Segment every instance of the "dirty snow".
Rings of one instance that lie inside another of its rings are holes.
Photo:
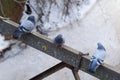
[[[52,38],[56,36],[56,35],[60,33],[64,35],[66,41],[65,45],[67,45],[73,48],[85,53],[89,52],[91,56],[97,47],[97,42],[101,42],[105,47],[107,52],[107,57],[104,62],[115,67],[117,66],[119,69],[120,61],[120,52],[119,54],[120,48],[120,27],[119,29],[120,22],[119,16],[120,18],[120,0],[96,0],[98,1],[94,4],[90,5],[85,5],[86,7],[81,13],[82,15],[82,12],[84,16],[80,19],[73,21],[70,22],[63,25],[61,21],[61,24],[57,23],[63,28],[59,27],[60,29],[56,31],[49,32],[49,36],[48,37]],[[8,58],[2,62],[0,62],[0,80],[27,80],[43,71],[56,64],[60,62],[60,61],[53,58],[43,53],[28,46],[27,48],[19,52],[21,54],[18,54],[15,56]],[[47,78],[43,79],[46,80],[74,80],[74,78],[70,70],[66,68],[65,68],[61,70],[52,75]],[[79,73],[81,80],[99,80],[81,71],[79,71]],[[52,25],[50,21],[47,25]],[[16,49],[17,50],[19,48],[14,47],[14,49]],[[51,16],[54,16],[54,14],[51,14]],[[53,25],[53,30],[55,30],[54,27]],[[95,0],[90,0],[93,1],[97,1]],[[8,53],[11,54],[13,53]],[[48,60],[49,58],[49,62]]]

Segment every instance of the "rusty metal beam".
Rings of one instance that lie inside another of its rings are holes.
[[[59,70],[65,67],[65,63],[63,62],[60,63],[54,66],[43,72],[32,78],[29,80],[41,80],[45,78]]]
[[[75,80],[80,80],[79,73],[78,75],[78,70],[74,69],[74,67],[70,66],[70,65],[63,62],[61,62],[56,65],[43,72],[32,78],[29,80],[41,80],[56,72],[60,70],[65,67],[66,67],[72,70],[72,72],[74,76]]]
[[[75,80],[80,80],[79,73],[78,75],[78,70],[72,70],[72,72],[74,76]]]
[[[73,67],[68,64],[67,64],[63,62],[60,63],[52,67],[45,71],[30,79],[31,80],[41,80],[56,72],[65,67],[66,67],[72,70],[72,72],[74,76],[75,80],[80,80],[79,73],[78,75],[78,70],[77,70]]]
[[[50,39],[42,35],[37,36],[39,35],[38,34],[32,33],[33,34],[24,35],[21,39],[22,41],[31,46],[39,50],[44,52],[49,55],[54,57],[55,58],[60,60],[76,68],[79,68],[80,58],[79,54],[80,52],[73,49],[69,47],[65,46],[62,48],[56,48],[56,47]],[[89,64],[90,62],[90,58],[88,57],[82,57],[81,65],[80,69],[88,73],[89,74],[94,76],[102,80],[119,80],[120,78],[120,72],[117,72],[119,71],[110,66],[105,64],[102,66],[99,67],[101,68],[98,68],[96,73],[94,74],[92,74],[87,71],[88,69]],[[6,21],[0,21],[0,32],[4,33],[5,34],[12,34],[15,29],[16,29],[17,24],[14,23],[8,20]]]
[[[80,80],[79,74],[78,73],[79,69],[73,68],[75,67],[68,65],[70,64],[65,64],[65,66],[71,70],[72,70],[72,72],[74,76],[75,80]]]

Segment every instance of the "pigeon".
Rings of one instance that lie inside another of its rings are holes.
[[[62,46],[65,42],[64,38],[63,38],[62,34],[57,35],[54,39],[54,43],[58,46],[56,47],[62,47]]]
[[[91,73],[95,73],[97,68],[101,65],[102,65],[103,62],[106,57],[106,51],[104,47],[101,43],[97,43],[98,47],[97,49],[94,53],[91,59],[91,60],[88,71]]]

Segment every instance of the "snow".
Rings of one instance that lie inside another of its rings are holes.
[[[82,0],[70,0],[72,1],[68,4],[67,3],[69,2],[66,0],[56,0],[56,2],[52,1],[54,2],[52,4],[51,0],[47,0],[45,4],[43,0],[43,3],[42,1],[38,3],[37,2],[37,1],[30,0],[30,6],[32,6],[32,8],[31,8],[33,13],[30,15],[34,15],[36,17],[36,21],[38,21],[38,13],[42,12],[37,8],[41,8],[43,13],[45,14],[43,15],[41,21],[42,19],[43,24],[41,25],[45,26],[41,28],[44,28],[42,29],[49,32],[59,30],[59,29],[64,27],[67,26],[67,25],[82,19],[96,2],[96,0],[86,0],[83,2],[80,1]],[[24,15],[22,16],[21,21],[21,22],[25,20],[26,18],[27,20],[28,14],[27,16],[25,12],[23,12]],[[38,22],[38,24],[35,25],[39,25],[42,23],[40,22]],[[66,5],[69,5],[68,8],[68,12],[67,9]],[[26,12],[26,8],[25,6],[25,10]],[[37,0],[39,1],[41,0]],[[42,5],[44,6],[41,6]]]
[[[5,37],[4,36],[0,34],[0,52],[2,52],[5,48],[9,47],[9,43],[10,45],[9,41],[5,41]]]
[[[96,49],[97,47],[97,42],[101,42],[105,47],[107,52],[107,56],[104,62],[115,67],[120,68],[120,52],[119,54],[120,48],[120,27],[119,29],[120,22],[120,18],[119,20],[120,14],[120,0],[94,0],[90,0],[90,2],[78,7],[78,13],[77,12],[76,8],[73,14],[77,14],[79,14],[70,19],[68,18],[64,18],[69,21],[65,22],[64,23],[64,19],[61,19],[60,16],[56,17],[59,12],[59,9],[57,12],[57,8],[58,7],[53,4],[51,9],[56,8],[51,14],[50,15],[49,22],[44,19],[44,16],[43,18],[45,30],[50,28],[51,32],[47,33],[50,35],[48,37],[52,39],[59,33],[63,34],[64,37],[66,42],[65,45],[67,45],[71,47],[84,53],[90,52],[90,57]],[[60,61],[53,58],[39,51],[28,46],[26,49],[22,49],[22,50],[15,45],[12,50],[12,52],[8,52],[5,56],[10,56],[2,60],[2,62],[0,58],[0,80],[27,80],[54,65],[60,62]],[[44,79],[45,80],[74,80],[73,73],[72,75],[71,70],[65,68]],[[99,80],[81,71],[79,71],[79,73],[81,80]],[[58,6],[62,4],[62,0],[55,0],[59,2]],[[32,0],[30,1],[34,3],[32,4],[37,4]],[[37,18],[37,16],[35,12],[31,15],[36,15]],[[12,55],[13,51],[15,56],[10,55],[11,53]],[[21,21],[26,18],[23,16],[24,18],[21,19]],[[75,6],[71,7],[74,9]]]

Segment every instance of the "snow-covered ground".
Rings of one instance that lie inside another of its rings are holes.
[[[66,42],[65,45],[67,45],[84,53],[89,52],[91,56],[97,47],[97,42],[102,42],[105,47],[107,52],[107,56],[104,62],[115,67],[120,68],[120,52],[119,54],[120,48],[120,27],[119,29],[120,22],[119,16],[120,18],[120,0],[96,0],[98,1],[94,4],[90,5],[85,5],[85,10],[88,6],[89,7],[91,8],[86,10],[88,11],[83,11],[85,15],[81,19],[73,21],[63,27],[60,27],[60,29],[56,31],[50,32],[48,37],[53,38],[58,34],[60,33],[63,34],[64,37]],[[60,61],[57,60],[39,51],[28,46],[27,48],[21,51],[19,50],[19,52],[16,51],[18,48],[16,47],[15,46],[13,50],[14,52],[15,50],[18,55],[13,56],[9,55],[12,57],[7,58],[3,61],[1,62],[0,60],[0,80],[27,80],[39,73],[60,62]],[[69,69],[65,68],[44,79],[45,80],[74,80],[74,78],[71,71]],[[79,73],[81,80],[99,80],[81,71],[79,71]],[[6,55],[12,54],[12,50],[10,53],[9,51]],[[49,63],[48,61],[49,58]]]
[[[0,52],[2,52],[4,48],[7,48],[8,47],[10,43],[8,41],[4,41],[4,39],[5,39],[3,35],[0,34]]]

